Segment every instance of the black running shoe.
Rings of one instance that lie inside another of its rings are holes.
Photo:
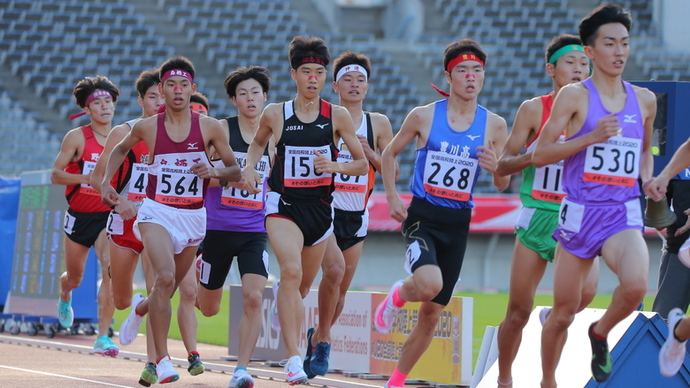
[[[142,372],[139,380],[139,384],[145,387],[149,387],[153,384],[157,384],[158,380],[156,368],[156,364],[152,362],[148,362],[145,366],[144,370]]]
[[[303,369],[306,374],[308,379],[312,379],[317,375],[312,372],[310,367],[312,355],[314,348],[311,343],[312,336],[315,332],[315,328],[309,328],[307,334],[307,342],[306,355],[303,364]]]
[[[204,372],[205,371],[205,367],[203,363],[201,362],[199,354],[195,353],[191,353],[188,359],[189,364],[188,371],[192,376],[196,376]]]
[[[593,337],[593,329],[596,323],[595,321],[589,328],[588,333],[592,349],[592,360],[591,364],[592,374],[596,382],[604,382],[609,379],[612,368],[612,363],[609,351],[607,340],[600,340]]]

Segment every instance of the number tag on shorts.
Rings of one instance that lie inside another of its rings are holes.
[[[563,230],[575,233],[579,233],[581,228],[585,207],[584,205],[573,203],[565,198],[561,204],[559,215],[559,224]]]
[[[404,268],[407,273],[412,274],[412,269],[414,265],[419,259],[421,255],[421,251],[420,246],[418,240],[409,245],[406,251],[406,259],[404,263]]]
[[[106,231],[112,235],[124,235],[124,222],[119,214],[111,212],[109,215],[107,223],[107,227]]]
[[[70,235],[74,232],[74,227],[76,219],[76,218],[67,212],[65,212],[65,215],[63,225],[64,232]]]

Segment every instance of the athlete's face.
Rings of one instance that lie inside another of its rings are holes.
[[[164,103],[164,99],[161,93],[159,93],[158,86],[154,85],[150,86],[143,97],[138,97],[139,104],[142,108],[144,113],[144,117],[148,117],[152,116],[157,113],[160,106]]]
[[[103,96],[95,99],[87,106],[84,109],[87,115],[89,115],[92,122],[103,125],[109,125],[113,118],[115,108],[115,104],[110,96]]]
[[[267,95],[264,93],[260,83],[254,79],[250,78],[239,83],[236,88],[235,92],[235,96],[231,98],[232,103],[238,108],[239,114],[251,119],[258,117],[261,113],[265,103],[267,100]]]
[[[481,63],[472,60],[468,60],[459,63],[452,69],[450,73],[446,72],[446,78],[451,87],[452,94],[456,94],[463,99],[468,100],[476,98],[482,89],[485,73]]]
[[[334,91],[338,94],[341,101],[356,102],[360,102],[364,100],[368,91],[369,86],[366,75],[356,71],[352,71],[344,74],[337,82],[333,82]]]
[[[596,71],[601,71],[612,76],[617,76],[622,74],[630,52],[629,39],[629,34],[625,26],[619,23],[609,23],[599,27],[597,36],[593,46],[585,46],[585,52],[592,61]]]
[[[291,71],[292,77],[295,81],[298,89],[298,93],[309,99],[317,98],[325,83],[327,72],[326,68],[322,65],[311,63],[300,65],[298,68]]]
[[[546,65],[547,74],[552,77],[557,87],[560,88],[568,84],[579,82],[588,77],[589,73],[589,60],[585,54],[585,53],[578,51],[571,51],[563,55],[556,61],[555,65],[551,64]]]
[[[196,90],[196,84],[191,83],[187,78],[180,76],[173,76],[166,79],[164,83],[159,84],[159,91],[164,97],[167,109],[171,109],[174,111],[180,111],[185,109],[189,110],[190,97]]]

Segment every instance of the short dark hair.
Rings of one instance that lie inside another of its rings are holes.
[[[485,65],[486,63],[487,55],[476,41],[468,38],[465,38],[448,44],[445,50],[444,55],[443,67],[445,71],[449,63],[459,55],[465,53],[472,53],[476,55]]]
[[[547,46],[545,53],[545,62],[548,63],[549,59],[555,52],[563,47],[570,45],[582,45],[582,41],[578,36],[571,34],[561,34],[554,37]]]
[[[188,58],[181,56],[177,56],[167,59],[160,67],[160,76],[164,75],[169,70],[177,69],[185,71],[194,79],[195,77],[195,69],[193,63]]]
[[[367,72],[367,79],[371,79],[371,63],[369,58],[363,54],[358,54],[352,51],[348,50],[339,55],[333,62],[333,77],[334,82],[337,74],[343,67],[354,64],[362,66]]]
[[[305,59],[310,58],[316,58],[321,61],[324,67],[327,67],[330,62],[330,52],[325,42],[322,38],[314,36],[304,37],[306,36],[295,36],[290,43],[288,51],[288,56],[292,69],[296,69],[303,64]]]
[[[135,87],[139,96],[143,98],[150,87],[160,84],[160,74],[157,69],[151,69],[142,71],[139,76],[135,83]]]
[[[203,105],[206,109],[208,112],[209,108],[209,102],[207,97],[203,94],[197,91],[193,93],[190,97],[190,103],[197,103]]]
[[[600,26],[611,23],[621,23],[629,32],[632,27],[632,18],[631,13],[618,4],[605,3],[596,8],[581,20],[579,24],[579,34],[582,41],[586,45],[593,46]]]
[[[86,107],[86,101],[90,95],[94,93],[97,90],[103,90],[109,92],[112,97],[113,102],[116,102],[120,92],[116,85],[106,77],[98,75],[93,77],[86,77],[78,82],[74,89],[72,94],[75,97],[77,106],[82,108]]]
[[[236,90],[239,83],[249,79],[254,79],[259,83],[264,93],[268,93],[271,85],[271,77],[269,71],[265,67],[259,66],[252,66],[248,67],[241,67],[232,72],[225,78],[224,85],[227,95],[231,98],[236,96]]]

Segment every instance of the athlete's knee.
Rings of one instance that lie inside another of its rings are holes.
[[[435,297],[441,292],[443,285],[442,281],[435,279],[415,279],[414,283],[416,287],[416,291],[418,298],[424,301],[431,300]]]
[[[575,312],[565,308],[560,308],[554,307],[549,314],[548,321],[553,326],[558,330],[565,330],[571,325],[573,321],[575,316]]]
[[[245,293],[243,296],[243,306],[244,312],[248,314],[251,312],[261,311],[263,300],[263,295],[261,291],[257,290],[253,290],[253,291]]]
[[[302,274],[302,270],[300,264],[285,264],[280,267],[280,275],[281,287],[287,283],[292,282],[301,282]]]
[[[511,304],[508,309],[504,322],[509,325],[515,328],[523,328],[527,323],[529,319],[531,313],[530,308],[522,305],[515,304]]]
[[[646,278],[643,284],[641,279],[637,281],[630,281],[623,283],[620,285],[623,296],[629,303],[636,305],[643,299],[647,291],[647,283]]]
[[[323,270],[323,277],[322,281],[326,281],[330,284],[336,287],[338,287],[343,278],[345,273],[345,267],[344,262],[332,262],[327,265]]]
[[[68,285],[72,287],[72,288],[76,288],[82,283],[84,274],[84,273],[83,269],[82,271],[68,271],[66,272],[66,276],[63,276],[63,279],[65,279]]]
[[[113,300],[115,308],[119,310],[124,310],[130,307],[132,298],[130,293],[130,295],[125,296],[113,294]]]
[[[175,277],[173,271],[162,271],[157,273],[154,281],[154,289],[158,289],[161,291],[169,292],[171,294],[174,289],[175,285]]]
[[[212,317],[218,314],[220,310],[220,306],[219,303],[199,303],[199,309],[204,317]]]
[[[192,303],[192,304],[196,301],[198,290],[195,282],[191,284],[183,284],[179,287],[180,301],[183,302]]]

